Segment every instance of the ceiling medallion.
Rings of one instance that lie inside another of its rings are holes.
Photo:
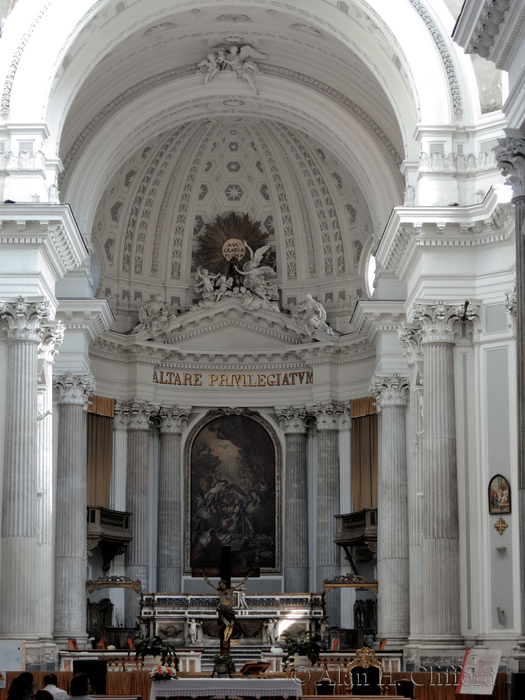
[[[223,105],[231,107],[239,107],[244,105],[245,104],[243,100],[237,99],[229,99],[223,101]]]
[[[261,230],[261,223],[252,221],[249,214],[237,214],[233,211],[224,216],[217,216],[214,222],[210,224],[205,224],[205,231],[200,237],[200,246],[197,252],[204,268],[213,274],[218,273],[231,277],[235,272],[233,266],[246,260],[247,245],[254,250],[266,244],[267,234]]]

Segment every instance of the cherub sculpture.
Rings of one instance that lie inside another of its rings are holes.
[[[220,72],[229,71],[235,72],[237,78],[244,81],[258,94],[253,77],[256,73],[260,73],[259,67],[252,61],[247,58],[255,58],[264,59],[268,57],[264,54],[260,53],[248,45],[240,46],[236,45],[232,45],[227,48],[219,47],[214,51],[207,54],[206,58],[198,63],[196,73],[204,75],[204,84],[214,80]]]
[[[215,287],[214,285],[215,279],[216,281],[220,274],[212,274],[205,268],[199,266],[196,271],[196,275],[200,281],[195,286],[195,292],[200,293],[203,300],[213,300]]]

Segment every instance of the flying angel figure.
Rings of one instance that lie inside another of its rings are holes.
[[[269,282],[269,278],[274,278],[278,275],[270,266],[261,266],[262,259],[264,255],[270,247],[269,245],[260,247],[254,252],[246,242],[243,242],[250,253],[251,259],[243,265],[243,270],[240,270],[235,266],[236,271],[243,276],[246,288],[253,292],[258,296],[268,300],[274,300],[278,299],[278,289],[276,284]]]
[[[223,59],[223,62],[229,65],[236,74],[238,79],[243,80],[249,84],[256,94],[259,94],[253,79],[254,74],[261,72],[254,62],[246,59],[251,58],[267,59],[267,55],[260,53],[247,44],[241,47],[234,45],[230,45],[229,51]]]

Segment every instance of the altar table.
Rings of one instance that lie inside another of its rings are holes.
[[[166,698],[213,698],[217,697],[224,698],[294,698],[301,697],[302,693],[301,685],[288,678],[280,679],[215,678],[181,678],[176,680],[152,682],[150,700],[154,700]]]

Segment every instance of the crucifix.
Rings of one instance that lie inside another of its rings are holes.
[[[231,567],[231,545],[221,545],[221,551],[220,568],[214,567],[206,567],[202,569],[192,568],[192,576],[202,576],[208,585],[214,589],[219,594],[218,621],[220,633],[220,656],[230,656],[230,639],[235,623],[235,611],[233,607],[233,593],[243,585],[250,576],[258,577],[260,573],[259,567]],[[236,577],[245,576],[238,585],[231,587],[231,576]],[[208,576],[219,576],[220,580],[217,588],[209,579]]]

